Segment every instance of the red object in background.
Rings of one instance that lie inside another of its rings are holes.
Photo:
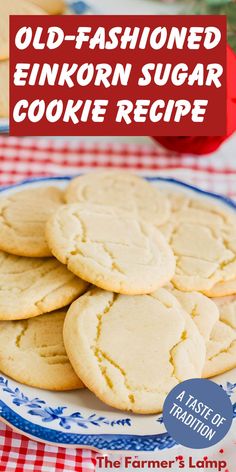
[[[227,136],[205,137],[183,137],[185,136],[173,137],[155,137],[153,138],[166,148],[180,153],[197,154],[199,155],[213,152],[231,135],[236,131],[236,56],[232,49],[228,45],[227,50]],[[217,119],[217,104],[216,106],[216,121]]]

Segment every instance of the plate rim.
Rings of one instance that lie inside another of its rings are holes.
[[[27,420],[13,410],[0,399],[0,419],[19,433],[30,437],[30,439],[59,447],[82,448],[86,448],[91,449],[97,452],[101,452],[108,451],[112,453],[124,451],[137,452],[135,451],[148,452],[169,449],[177,444],[170,435],[166,432],[155,435],[114,434],[87,434],[63,432],[59,432],[43,426],[35,424]],[[59,439],[63,435],[63,442]]]
[[[228,196],[220,194],[216,192],[212,192],[205,190],[183,181],[172,177],[153,176],[147,175],[146,176],[144,171],[142,174],[136,174],[141,176],[141,177],[151,182],[156,181],[170,183],[193,191],[203,196],[209,197],[216,200],[220,201],[235,210],[236,210],[236,202]],[[25,185],[32,183],[42,182],[50,180],[55,181],[59,180],[60,181],[64,180],[69,181],[75,178],[88,173],[93,172],[91,171],[87,172],[81,172],[74,174],[46,176],[42,177],[37,177],[27,178],[15,183],[0,186],[0,192],[2,192]],[[102,171],[110,170],[103,168]],[[130,169],[131,174],[133,169]]]
[[[115,453],[116,451],[133,452],[148,452],[167,449],[171,448],[177,444],[167,432],[149,435],[119,434],[87,434],[63,432],[59,432],[34,423],[24,418],[19,414],[13,410],[10,406],[0,399],[0,419],[19,433],[29,437],[30,439],[49,444],[59,447],[82,448],[92,449],[96,452],[102,452],[107,451]],[[236,211],[236,202],[226,196],[204,190],[195,186],[174,178],[155,176],[144,176],[143,177],[150,181],[166,182],[195,192],[202,195],[220,201]],[[77,176],[84,174],[82,172],[75,175],[70,175],[41,177],[26,179],[18,183],[10,185],[5,185],[0,187],[0,193],[16,188],[23,187],[26,185],[43,182],[56,181],[69,181]],[[236,418],[236,403],[233,403],[234,418]],[[10,380],[1,373],[0,374],[2,378],[9,381]],[[60,438],[64,438],[62,442]]]

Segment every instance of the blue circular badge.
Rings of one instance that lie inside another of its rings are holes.
[[[165,401],[163,411],[163,420],[168,433],[172,436],[175,441],[184,446],[195,449],[207,448],[217,443],[224,438],[231,426],[233,418],[233,407],[229,397],[221,387],[212,381],[204,379],[191,379],[178,384],[168,395]]]

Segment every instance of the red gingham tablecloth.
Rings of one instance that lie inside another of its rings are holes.
[[[221,150],[217,154],[206,157],[183,156],[165,151],[150,141],[147,145],[104,143],[100,142],[96,144],[88,140],[83,142],[74,140],[61,140],[45,139],[0,137],[0,185],[7,185],[32,177],[76,174],[100,167],[114,167],[127,168],[145,175],[157,175],[173,177],[201,187],[207,190],[224,194],[236,199],[236,156]],[[0,471],[15,472],[48,472],[59,471],[90,472],[95,470],[96,464],[95,453],[87,450],[59,448],[35,442],[19,434],[15,433],[0,421]]]

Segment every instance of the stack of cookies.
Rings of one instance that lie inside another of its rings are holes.
[[[2,0],[0,2],[0,117],[4,118],[9,116],[9,19],[10,15],[42,15],[49,14],[54,15],[63,13],[65,9],[65,4],[64,0],[9,0],[5,2]]]
[[[189,193],[175,193],[157,189],[145,180],[124,172],[110,171],[79,176],[70,182],[65,192],[53,187],[38,187],[13,193],[0,199],[0,367],[0,371],[20,382],[36,387],[54,390],[63,390],[87,387],[105,403],[116,408],[145,414],[161,412],[167,393],[179,382],[196,377],[211,377],[236,367],[236,217],[234,212],[221,204],[217,205],[209,199],[191,197]]]

